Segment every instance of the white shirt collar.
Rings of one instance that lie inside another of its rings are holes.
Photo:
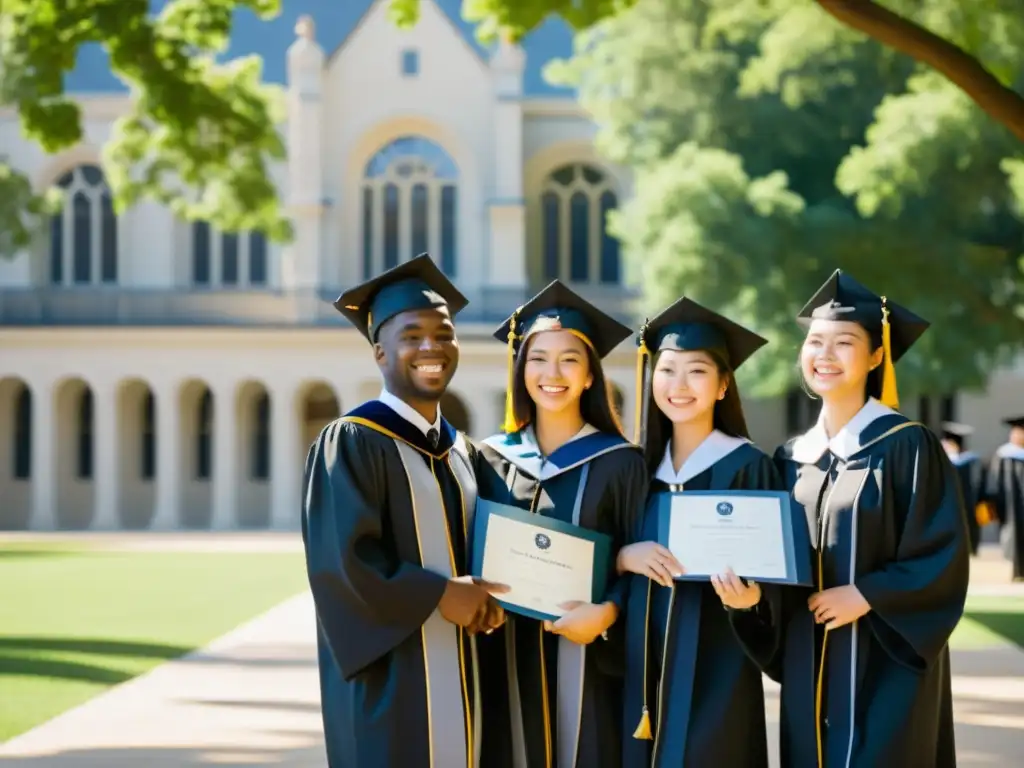
[[[383,388],[378,400],[389,407],[405,420],[420,430],[426,436],[430,429],[436,429],[440,435],[441,417],[440,409],[438,406],[433,425],[413,408],[405,402]]]
[[[675,471],[672,456],[672,440],[668,441],[663,459],[655,475],[656,479],[671,485],[681,485],[713,466],[720,460],[749,441],[743,438],[729,436],[718,430],[713,430],[689,456],[678,472]]]
[[[833,437],[829,439],[825,430],[824,413],[820,413],[816,425],[803,435],[794,440],[791,453],[794,460],[804,464],[816,463],[826,450],[844,461],[861,448],[860,434],[875,421],[880,418],[895,414],[894,410],[884,405],[874,398],[870,398],[855,416]]]
[[[1020,460],[1024,460],[1024,448],[1008,442],[998,448],[996,452],[996,456],[1001,459],[1010,458]]]

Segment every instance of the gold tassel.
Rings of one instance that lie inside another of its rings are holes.
[[[881,399],[882,404],[894,409],[898,409],[899,403],[895,370],[892,356],[891,337],[891,325],[889,321],[890,312],[886,303],[886,297],[881,297],[882,305],[882,317],[883,373]]]
[[[635,392],[636,403],[635,408],[634,443],[639,445],[643,437],[643,421],[644,399],[646,395],[644,387],[646,360],[649,355],[649,351],[646,345],[646,338],[647,323],[640,328],[639,345],[637,356],[636,369]]]
[[[633,734],[633,738],[647,740],[652,740],[652,735],[651,726],[648,708],[644,706],[641,719],[636,729]]]
[[[514,371],[514,358],[515,354],[514,345],[516,337],[516,318],[520,310],[518,308],[510,319],[510,325],[507,337],[507,386],[504,417],[503,424],[501,428],[504,433],[511,434],[518,430],[518,425],[515,418],[513,403]]]

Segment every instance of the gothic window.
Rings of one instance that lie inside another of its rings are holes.
[[[195,286],[229,288],[266,285],[268,268],[266,237],[257,231],[230,233],[217,231],[206,222],[198,221],[192,223],[192,281]]]
[[[118,223],[113,208],[111,194],[101,169],[94,165],[81,165],[64,174],[57,183],[64,195],[63,209],[53,216],[50,223],[50,282],[54,285],[116,284],[118,277]]]
[[[26,386],[22,385],[15,402],[14,436],[13,455],[13,478],[22,480],[31,478],[31,460],[32,438],[31,432],[32,422],[32,397],[31,390]]]
[[[409,136],[394,140],[376,153],[365,166],[362,185],[362,227],[363,275],[367,278],[428,251],[445,273],[454,278],[457,268],[458,196],[457,192],[458,170],[453,160],[439,145],[423,137]]]
[[[549,281],[556,278],[578,283],[618,284],[621,280],[619,242],[607,231],[607,215],[618,203],[610,175],[592,165],[577,163],[561,167],[547,177],[541,193],[541,238],[544,278]]]

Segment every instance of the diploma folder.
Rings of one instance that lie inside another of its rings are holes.
[[[656,509],[658,525],[658,542],[668,549],[670,537],[669,532],[674,505],[687,498],[702,497],[717,500],[716,509],[718,514],[728,518],[735,506],[745,498],[775,499],[780,517],[786,574],[783,578],[769,578],[752,574],[745,574],[734,568],[737,576],[753,581],[798,586],[815,586],[811,564],[813,555],[805,516],[794,517],[790,494],[784,491],[731,491],[692,491],[660,492],[656,498]],[[675,580],[684,581],[707,581],[712,574],[702,573],[686,573]],[[687,568],[687,563],[682,562],[683,567]]]
[[[537,550],[534,556],[544,556],[551,541],[550,532],[561,534],[589,542],[593,545],[593,568],[591,582],[590,602],[599,603],[604,599],[608,582],[608,569],[613,539],[609,535],[571,524],[509,505],[478,498],[475,514],[470,554],[472,575],[482,579],[485,544],[491,519],[497,515],[528,526],[535,530],[533,540]],[[508,612],[540,620],[556,621],[561,616],[507,602],[502,595],[494,595],[496,599]]]

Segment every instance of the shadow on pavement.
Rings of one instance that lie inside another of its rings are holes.
[[[222,768],[251,768],[255,766],[286,766],[290,768],[327,768],[323,745],[307,734],[303,740],[308,743],[304,746],[280,749],[259,748],[255,749],[212,747],[207,749],[197,748],[139,748],[74,750],[54,755],[23,757],[0,757],[0,766],[7,768],[136,768],[187,768],[195,766],[218,766]]]

